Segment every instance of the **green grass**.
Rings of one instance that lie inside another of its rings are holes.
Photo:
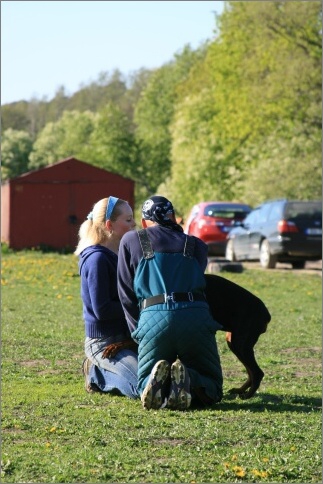
[[[256,347],[257,360],[265,372],[265,378],[256,396],[252,400],[244,401],[227,393],[231,387],[242,383],[245,378],[244,369],[227,348],[223,331],[217,337],[224,375],[224,399],[214,409],[181,412],[165,409],[158,411],[143,411],[140,402],[116,396],[85,393],[81,370],[84,334],[77,261],[74,255],[31,252],[3,253],[2,267],[2,483],[49,483],[54,482],[77,483],[179,482],[190,483],[245,482],[321,482],[321,277],[310,274],[249,269],[240,274],[221,273],[226,277],[248,289],[263,299],[272,315],[272,320]]]

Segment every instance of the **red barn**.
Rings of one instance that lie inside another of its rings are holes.
[[[94,203],[101,199],[111,195],[127,200],[132,208],[134,208],[134,181],[130,179],[94,166],[71,157],[49,166],[26,173],[10,180],[1,186],[1,240],[14,249],[21,249],[35,247],[45,247],[57,250],[62,249],[74,250],[78,240],[78,228],[91,210]]]

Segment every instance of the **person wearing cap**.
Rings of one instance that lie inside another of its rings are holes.
[[[117,291],[117,270],[118,250],[121,237],[127,232],[133,230],[135,226],[132,210],[127,201],[111,196],[97,202],[79,229],[79,240],[78,245],[74,253],[79,257],[79,271],[81,278],[81,294],[83,305],[83,315],[85,326],[85,353],[86,357],[83,363],[83,373],[85,377],[85,389],[90,393],[95,391],[110,392],[127,396],[131,398],[138,398],[137,383],[137,346],[131,338]]]
[[[146,200],[142,207],[142,230],[125,233],[120,242],[118,262],[118,291],[132,338],[138,343],[138,387],[143,407],[147,409],[157,409],[165,407],[182,410],[189,408],[192,402],[208,406],[220,401],[222,397],[223,377],[215,336],[216,331],[222,327],[212,317],[204,294],[205,282],[204,272],[207,265],[207,245],[198,238],[184,234],[183,229],[176,221],[174,208],[171,202],[164,197],[156,195]]]

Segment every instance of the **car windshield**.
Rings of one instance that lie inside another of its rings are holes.
[[[210,205],[204,208],[204,215],[212,217],[220,218],[237,219],[244,219],[251,210],[246,206],[224,206],[214,205]]]
[[[294,221],[317,220],[322,220],[322,207],[321,202],[289,202],[286,206],[285,215],[286,219]]]

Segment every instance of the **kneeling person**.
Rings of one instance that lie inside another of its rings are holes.
[[[216,331],[222,327],[212,317],[204,295],[205,281],[204,274],[207,264],[207,246],[200,239],[184,234],[182,227],[176,223],[174,208],[170,201],[160,196],[153,196],[144,203],[142,209],[142,231],[125,233],[121,240],[118,261],[118,290],[120,299],[132,337],[139,345],[138,352],[138,388],[144,409],[157,409],[165,406],[182,410],[189,408],[193,399],[205,405],[210,405],[221,400],[223,382],[222,371],[215,336]]]

